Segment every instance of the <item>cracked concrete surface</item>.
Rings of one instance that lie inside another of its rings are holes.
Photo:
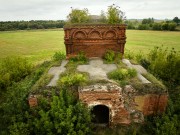
[[[63,60],[60,66],[58,67],[51,67],[49,71],[48,70],[48,74],[53,75],[55,76],[51,79],[51,80],[47,86],[56,86],[57,84],[58,78],[59,80],[59,75],[65,71],[66,70],[65,66],[68,62],[68,60]]]
[[[100,58],[92,58],[94,59],[90,59],[90,61],[88,65],[78,65],[77,70],[81,72],[85,72],[89,73],[90,79],[93,80],[108,80],[110,81],[107,76],[107,73],[112,71],[118,68],[117,67],[115,64],[104,64],[102,59]],[[56,86],[57,84],[58,78],[59,80],[59,75],[65,71],[66,70],[65,66],[68,62],[68,60],[63,60],[61,64],[61,66],[57,67],[51,67],[48,73],[49,74],[54,76],[51,80],[47,86]],[[137,76],[142,83],[152,83],[146,79],[146,78],[142,76],[142,74],[146,74],[148,72],[143,67],[139,65],[135,65],[131,64],[129,60],[125,59],[124,59],[121,61],[129,67],[127,68],[134,68],[137,72]]]
[[[114,64],[103,64],[103,60],[99,58],[93,58],[95,59],[91,59],[89,63],[89,65],[78,65],[77,70],[81,72],[85,72],[89,73],[90,77],[90,79],[95,80],[108,80],[106,73],[107,75],[107,73],[116,69],[117,69],[117,66]]]

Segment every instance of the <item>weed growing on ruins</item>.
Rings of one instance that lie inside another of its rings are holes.
[[[81,86],[85,84],[87,81],[87,76],[86,76],[83,74],[78,73],[74,73],[72,74],[67,74],[66,76],[62,76],[58,82],[58,85],[63,88],[66,87],[64,88],[73,87],[71,86],[76,87]]]
[[[66,54],[65,56],[64,52],[58,51],[60,52],[55,52],[55,53],[52,58],[54,61],[61,61],[66,58]]]
[[[113,71],[108,73],[108,78],[111,79],[118,81],[121,85],[122,86],[126,86],[124,85],[128,84],[128,80],[131,78],[135,77],[137,74],[136,70],[134,69],[130,69],[120,68],[118,69],[117,69]]]
[[[108,62],[113,62],[115,58],[115,54],[114,51],[110,50],[107,50],[105,54],[104,55],[104,59]]]
[[[87,57],[86,57],[84,52],[79,52],[78,55],[70,58],[70,62],[79,62],[79,64],[86,64],[88,61]]]
[[[28,76],[23,80],[22,80],[19,82],[14,83],[10,86],[8,87],[6,92],[1,98],[1,99],[3,98],[4,99],[0,101],[0,115],[3,117],[0,117],[0,134],[9,134],[9,126],[16,122],[19,124],[19,127],[22,126],[22,130],[26,124],[25,125],[20,122],[22,119],[22,122],[25,118],[25,114],[24,114],[28,109],[27,99],[29,92],[31,88],[42,75],[49,64],[49,63],[46,62],[39,66],[38,66],[36,70],[32,72],[30,76]],[[4,97],[5,95],[5,99]]]
[[[91,117],[89,110],[81,103],[74,96],[68,89],[63,89],[59,90],[58,88],[53,88],[49,89],[45,87],[43,87],[44,83],[41,79],[44,79],[44,74],[52,63],[46,62],[34,69],[30,76],[28,76],[23,80],[19,82],[15,83],[10,87],[8,87],[5,98],[1,101],[0,108],[0,115],[3,117],[0,117],[0,134],[26,134],[24,135],[33,134],[79,134],[81,135],[90,133]],[[30,109],[27,103],[27,98],[30,92],[37,93],[38,95],[38,106],[31,108]],[[77,74],[72,77],[73,84],[81,84],[84,76]]]
[[[103,58],[105,61],[103,62],[108,63],[114,63],[119,64],[121,62],[122,58],[122,54],[120,53],[116,53],[112,50],[107,50],[104,55]]]
[[[116,70],[115,70],[109,73],[108,72],[108,77],[111,79],[118,80],[121,81],[119,80],[123,80],[127,78],[131,78],[136,76],[137,74],[136,70],[134,69],[127,69],[121,68]]]

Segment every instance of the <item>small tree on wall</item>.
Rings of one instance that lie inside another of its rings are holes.
[[[124,12],[121,11],[119,6],[117,6],[114,4],[110,6],[109,6],[106,13],[102,9],[100,16],[99,14],[100,19],[97,21],[101,23],[116,24],[122,24],[125,19]],[[87,8],[81,9],[83,10],[77,9],[75,9],[71,8],[71,11],[67,17],[68,21],[68,23],[91,23],[93,22],[91,17],[90,16],[89,12]]]
[[[117,6],[114,4],[108,7],[107,16],[107,21],[110,25],[111,24],[123,23],[123,20],[125,20],[124,12],[121,11],[119,6]]]
[[[89,12],[87,8],[83,9],[83,10],[70,8],[72,9],[68,16],[67,15],[68,21],[68,22],[73,23],[87,23],[89,20]]]

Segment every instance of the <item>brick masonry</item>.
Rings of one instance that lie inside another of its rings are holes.
[[[124,54],[124,48],[126,41],[126,36],[125,32],[126,30],[126,26],[124,25],[115,25],[99,24],[101,25],[94,24],[91,25],[73,25],[68,27],[64,27],[65,36],[64,38],[66,49],[66,53],[67,57],[70,57],[76,55],[80,52],[84,52],[87,57],[102,57],[104,54],[108,49],[117,52]]]
[[[80,88],[79,91],[79,99],[83,102],[90,108],[92,108],[99,105],[103,105],[108,107],[109,109],[109,125],[111,126],[119,124],[127,125],[133,122],[138,123],[143,123],[144,121],[144,116],[161,114],[165,111],[167,104],[168,99],[168,95],[166,93],[162,94],[153,94],[139,95],[136,91],[132,86],[128,85],[123,89],[117,85],[109,83],[110,84],[97,84]]]
[[[122,96],[122,89],[118,86],[113,84],[99,85],[95,84],[97,85],[88,86],[88,88],[81,88],[79,91],[79,99],[85,103],[88,107],[92,108],[95,106],[100,105],[104,105],[108,107],[109,109],[109,125],[124,124],[129,124],[130,122],[130,116],[129,112],[125,109],[124,104],[124,100]]]

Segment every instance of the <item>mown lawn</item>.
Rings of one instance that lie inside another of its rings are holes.
[[[64,32],[61,30],[33,30],[29,31],[20,31],[4,32],[0,32],[0,59],[6,57],[6,56],[17,55],[22,55],[29,58],[33,63],[38,63],[44,61],[42,60],[50,59],[56,51],[60,51],[60,50],[65,52],[64,39]],[[131,30],[127,30],[127,38],[126,49],[139,53],[139,51],[146,53],[155,46],[162,46],[171,48],[175,48],[175,50],[180,51],[180,32],[175,32],[153,31],[147,31]]]

